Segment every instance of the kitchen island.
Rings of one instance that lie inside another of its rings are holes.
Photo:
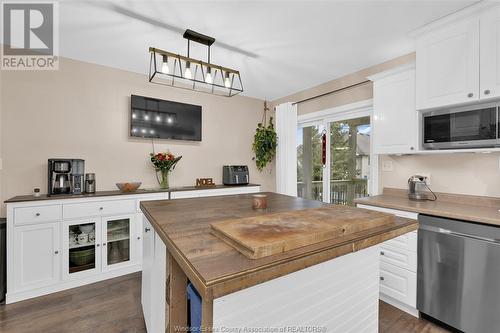
[[[155,235],[154,251],[144,249],[143,287],[143,305],[148,331],[159,332],[167,328],[170,332],[185,331],[187,324],[186,286],[189,280],[201,296],[202,306],[202,329],[218,331],[231,331],[242,329],[249,331],[272,332],[280,330],[306,330],[335,332],[362,331],[377,331],[378,315],[379,243],[413,231],[417,228],[417,221],[399,218],[387,225],[361,229],[355,232],[258,259],[250,259],[211,233],[211,224],[216,222],[266,216],[281,213],[312,209],[322,209],[331,205],[273,193],[265,193],[268,197],[268,210],[256,211],[251,209],[252,195],[237,195],[233,196],[142,202],[140,209],[144,212],[146,229],[151,226]],[[150,298],[156,298],[165,302],[160,306],[151,306]],[[148,269],[149,255],[155,258],[154,264]],[[157,288],[150,286],[155,280]]]

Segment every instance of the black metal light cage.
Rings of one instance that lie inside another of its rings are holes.
[[[189,38],[188,41],[188,57],[184,56],[156,48],[149,47],[150,57],[149,82],[159,84],[185,89],[208,93],[222,96],[231,97],[243,92],[243,87],[239,71],[210,63],[210,45],[208,45],[208,62],[189,57]],[[168,67],[168,72],[164,72],[160,69],[165,61]],[[192,77],[186,77],[186,67],[190,68]],[[212,76],[211,82],[207,82],[207,74]]]

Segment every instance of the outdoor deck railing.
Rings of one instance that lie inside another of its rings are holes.
[[[354,179],[352,180],[332,180],[330,183],[330,202],[334,204],[353,205],[353,200],[357,198],[368,196],[368,188],[367,190],[368,183],[367,179]],[[323,201],[323,181],[313,181],[311,185],[311,194],[309,199]],[[297,182],[297,193],[299,197],[305,197],[306,185],[302,182]]]

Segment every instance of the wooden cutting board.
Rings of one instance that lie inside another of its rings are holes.
[[[211,224],[211,232],[249,258],[256,259],[280,253],[365,230],[381,226],[395,223],[394,215],[345,206],[332,206],[326,207],[263,215],[253,217],[227,220]]]

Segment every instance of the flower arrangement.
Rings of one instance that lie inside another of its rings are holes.
[[[153,153],[150,154],[150,159],[156,171],[160,173],[162,179],[158,179],[159,181],[160,187],[165,189],[169,187],[169,182],[168,177],[170,172],[175,169],[176,165],[183,156],[176,156],[169,152],[160,152],[155,154]]]

